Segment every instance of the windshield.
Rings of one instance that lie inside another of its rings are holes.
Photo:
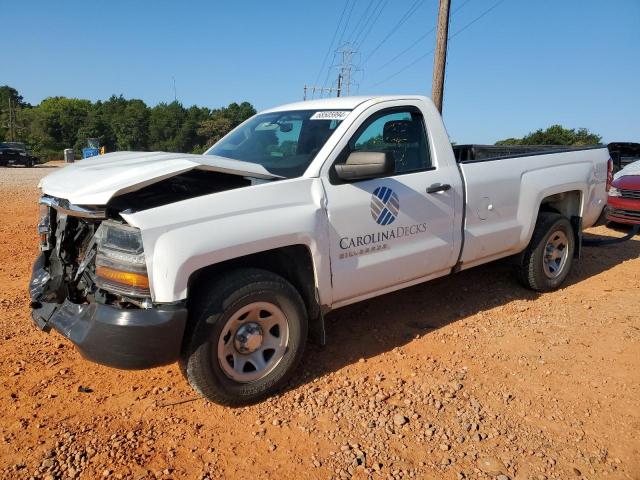
[[[219,156],[259,164],[273,174],[289,178],[293,178],[302,175],[316,155],[344,118],[348,115],[349,111],[296,110],[261,114],[250,119],[213,146],[206,154]]]

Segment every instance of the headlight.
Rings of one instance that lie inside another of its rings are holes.
[[[101,226],[102,232],[99,239],[96,260],[96,282],[98,286],[110,292],[137,297],[146,297],[150,295],[148,278],[141,234],[137,228],[132,227],[113,222],[103,222]]]
[[[621,192],[617,188],[612,186],[613,187],[610,187],[608,192],[607,192],[609,196],[618,197],[622,196],[621,195]]]
[[[41,251],[45,251],[51,249],[51,219],[52,209],[46,204],[41,202],[39,205],[40,211],[39,217],[39,221],[37,227],[38,232],[40,241],[40,245]]]

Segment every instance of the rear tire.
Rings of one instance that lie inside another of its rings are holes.
[[[518,268],[518,276],[523,285],[535,291],[546,292],[558,289],[568,275],[572,265],[575,248],[575,237],[573,227],[567,218],[557,213],[549,212],[540,212],[530,243],[519,257]]]
[[[221,276],[199,291],[190,307],[191,327],[185,338],[185,345],[180,367],[193,388],[208,400],[224,405],[237,406],[254,403],[271,395],[284,386],[301,360],[307,336],[307,313],[302,299],[294,287],[283,278],[270,272],[257,269],[241,269]]]

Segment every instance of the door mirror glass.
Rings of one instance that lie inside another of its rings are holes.
[[[375,152],[371,151],[361,152],[356,151],[351,153],[344,164],[336,164],[335,169],[337,176],[344,181],[353,181],[374,178],[391,175],[394,173],[395,163],[393,156],[390,152]]]

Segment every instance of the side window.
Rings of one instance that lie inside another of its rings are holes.
[[[374,115],[367,120],[349,142],[348,153],[373,151],[378,152],[391,152],[395,160],[395,175],[425,170],[432,167],[422,114],[412,110],[395,109],[380,112]]]

